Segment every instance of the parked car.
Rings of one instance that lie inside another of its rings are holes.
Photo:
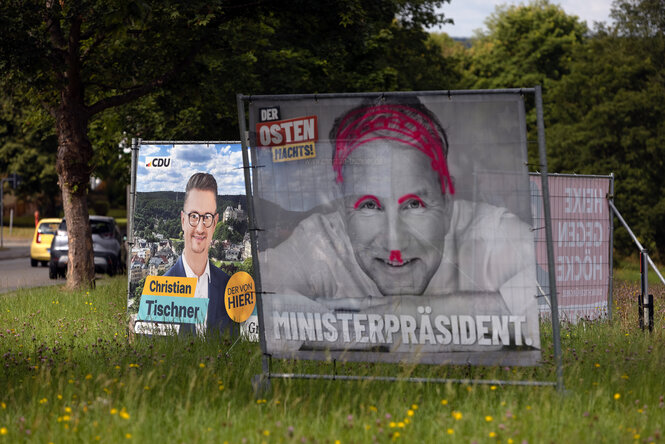
[[[114,218],[105,216],[88,216],[91,226],[95,268],[95,272],[105,273],[111,276],[124,272],[127,255],[123,239]],[[62,219],[51,245],[49,268],[49,277],[55,280],[58,276],[65,277],[68,259],[68,238],[66,220]]]
[[[30,248],[30,262],[32,267],[36,267],[41,262],[43,266],[47,266],[50,259],[50,248],[52,239],[58,228],[61,222],[62,218],[44,218],[38,222],[38,225],[35,230]]]

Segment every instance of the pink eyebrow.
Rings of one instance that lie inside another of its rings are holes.
[[[358,209],[359,206],[367,200],[371,200],[375,202],[379,209],[380,207],[381,209],[381,205],[377,197],[373,195],[365,195],[358,199],[356,203],[354,205],[354,209]]]
[[[407,194],[398,199],[398,204],[400,204],[400,205],[405,202],[405,201],[410,199],[414,199],[420,203],[423,207],[426,207],[425,203],[422,200],[418,195],[414,194]]]

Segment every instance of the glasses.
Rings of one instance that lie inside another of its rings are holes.
[[[193,227],[197,227],[202,219],[204,227],[208,228],[212,226],[215,216],[214,214],[210,213],[200,214],[197,212],[188,212],[190,213],[185,213],[188,217],[189,224]]]

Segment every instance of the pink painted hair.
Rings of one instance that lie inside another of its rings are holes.
[[[454,186],[447,165],[447,157],[448,145],[446,134],[434,115],[421,104],[384,103],[376,105],[363,105],[351,110],[338,119],[329,136],[334,142],[333,168],[336,174],[336,182],[343,183],[343,169],[345,161],[353,151],[364,144],[376,140],[393,140],[407,145],[419,150],[431,159],[431,167],[438,174],[443,195],[447,188],[451,195],[455,193]]]

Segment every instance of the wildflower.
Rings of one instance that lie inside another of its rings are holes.
[[[526,408],[526,410],[531,410],[531,406],[529,405],[527,405]]]
[[[57,397],[58,400],[62,400],[62,395],[60,394],[58,394]]]
[[[93,379],[92,378],[93,376],[91,374],[87,374],[85,378],[87,380]]]
[[[630,378],[628,376],[627,374],[623,374],[621,377],[621,378],[626,380]]]
[[[1,401],[0,406],[2,409],[6,409],[6,405],[3,401],[2,403]]]
[[[224,385],[220,384],[219,386],[219,390],[221,391],[224,390]]]
[[[418,405],[416,404],[412,404],[411,408],[412,410],[416,410],[418,409]]]
[[[405,427],[405,423],[403,422],[398,422],[397,426],[400,428],[404,428]]]
[[[372,405],[370,405],[369,408],[369,410],[373,412],[377,412],[378,411],[376,407]]]
[[[462,413],[458,411],[454,411],[453,410],[452,415],[455,420],[459,420],[462,419]]]
[[[67,413],[71,413],[71,411],[72,411],[70,407],[68,407],[68,406],[64,408],[65,412]]]
[[[47,398],[43,398],[39,400],[40,405],[41,404],[44,404],[48,402]]]
[[[494,438],[496,437],[496,433],[493,431],[488,434],[488,435],[490,438]]]
[[[400,437],[400,434],[397,430],[395,433],[394,431],[393,438],[394,439],[396,439]]]
[[[414,411],[410,409],[407,411],[407,415],[410,417],[414,415]]]
[[[5,435],[9,432],[8,431],[6,427],[2,427],[1,429],[0,427],[0,435]]]
[[[512,438],[508,438],[507,443],[508,444],[513,444],[514,442]]]
[[[268,430],[264,430],[263,433],[264,436],[268,436],[270,435],[270,431]]]
[[[490,385],[490,390],[494,391],[495,390],[498,388],[494,385],[492,385],[491,387]]]
[[[599,368],[600,366],[600,364],[598,363],[596,363],[594,364],[596,368]]]
[[[447,430],[447,434],[452,435],[454,434],[454,430],[452,428],[448,428]]]
[[[335,444],[341,444],[341,441],[339,440],[335,440]]]
[[[130,415],[124,408],[120,411],[119,416],[122,418],[126,420],[130,418]]]
[[[614,395],[614,399],[617,400],[619,400],[621,396],[621,394],[619,393],[615,393]]]
[[[131,439],[132,437],[133,436],[129,433],[126,433],[125,438],[127,439]]]
[[[442,399],[441,402],[442,405],[447,405],[448,403],[449,402],[445,399]]]
[[[119,411],[115,408],[113,408],[110,410],[110,414],[113,415],[117,414],[118,412]]]
[[[486,416],[485,417],[485,421],[487,422],[491,422],[493,421],[493,417],[488,415]]]
[[[205,368],[205,365],[202,361],[200,364],[199,362],[199,367],[201,368]]]

